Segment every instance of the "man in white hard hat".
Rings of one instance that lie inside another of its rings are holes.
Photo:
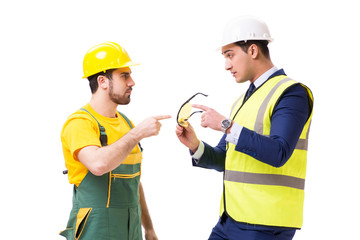
[[[308,139],[308,135],[312,116],[313,98],[309,88],[287,77],[283,69],[279,69],[272,63],[267,45],[272,39],[267,26],[264,22],[256,18],[247,16],[238,18],[230,22],[224,30],[223,41],[221,51],[225,59],[225,69],[231,72],[237,83],[250,82],[249,90],[238,98],[232,106],[230,117],[224,117],[210,107],[194,104],[193,107],[203,110],[201,125],[224,133],[218,145],[213,147],[199,140],[191,124],[186,127],[177,126],[176,133],[181,143],[188,147],[192,153],[193,165],[224,172],[223,191],[221,200],[220,219],[213,229],[209,239],[260,239],[264,240],[271,239],[287,240],[292,239],[297,229],[302,228],[303,218],[303,208]]]

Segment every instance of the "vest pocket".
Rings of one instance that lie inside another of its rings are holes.
[[[92,210],[92,208],[80,208],[78,213],[77,216],[76,223],[75,234],[75,238],[76,240],[80,238],[82,232],[85,227],[86,222],[90,213]]]

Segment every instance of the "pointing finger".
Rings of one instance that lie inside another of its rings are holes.
[[[208,111],[210,108],[206,106],[198,104],[192,104],[192,107],[200,109],[204,111]]]
[[[158,120],[162,120],[171,118],[171,115],[159,115],[157,116],[153,116],[154,119]]]

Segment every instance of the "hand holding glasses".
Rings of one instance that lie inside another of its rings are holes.
[[[200,94],[207,97],[208,95],[199,92],[190,97],[180,108],[177,117],[177,123],[181,126],[186,128],[187,126],[188,128],[188,120],[193,114],[197,113],[201,113],[204,111],[196,111],[192,113],[191,114],[192,106],[190,103],[190,99],[191,101],[196,95]]]

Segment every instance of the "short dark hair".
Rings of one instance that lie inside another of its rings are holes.
[[[268,46],[268,41],[266,40],[248,40],[246,41],[241,41],[233,43],[235,44],[240,47],[241,47],[244,52],[247,52],[250,46],[253,44],[257,45],[258,47],[265,57],[265,58],[269,59],[270,57],[270,55],[269,50],[267,44]]]
[[[87,79],[89,80],[89,84],[91,91],[92,95],[93,94],[97,91],[98,87],[98,83],[97,80],[98,76],[104,76],[111,80],[112,80],[112,73],[117,69],[109,69],[104,72],[100,72],[90,76]]]

